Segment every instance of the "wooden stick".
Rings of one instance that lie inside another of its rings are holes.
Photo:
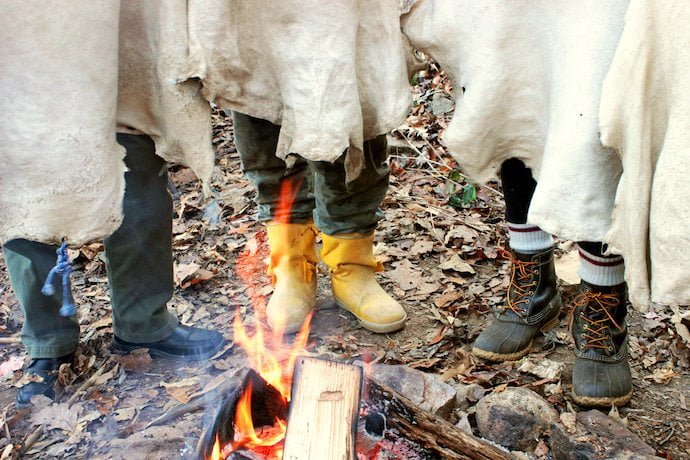
[[[292,396],[283,456],[283,460],[348,460],[356,458],[356,436],[363,371],[362,367],[320,359],[302,357],[297,360],[294,373]]]
[[[0,344],[12,344],[21,343],[21,338],[19,337],[0,337]]]
[[[68,406],[71,406],[79,397],[81,393],[90,387],[95,383],[99,376],[100,376],[104,373],[107,363],[103,363],[103,365],[87,380],[83,383],[67,401]]]
[[[477,437],[460,430],[445,420],[431,413],[424,411],[408,399],[374,378],[368,378],[367,382],[369,390],[369,399],[375,401],[386,401],[385,409],[383,413],[386,418],[387,428],[393,428],[398,430],[402,437],[412,440],[441,458],[451,460],[514,460],[514,456]]]

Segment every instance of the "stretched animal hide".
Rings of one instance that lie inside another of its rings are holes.
[[[636,305],[647,306],[651,303],[690,305],[690,214],[688,176],[690,172],[690,35],[690,4],[685,1],[645,1],[633,0],[627,13],[624,30],[610,70],[604,82],[600,113],[602,143],[619,151],[624,169],[616,194],[612,228],[605,239],[616,251],[625,255],[627,279],[631,301]]]
[[[509,158],[519,158],[531,168],[538,185],[530,207],[529,221],[552,233],[577,241],[601,241],[608,230],[615,188],[620,174],[620,163],[612,151],[600,145],[598,133],[598,107],[602,82],[610,64],[622,29],[627,0],[601,2],[592,0],[578,2],[546,0],[517,1],[511,0],[472,1],[452,0],[419,0],[403,18],[403,30],[413,45],[436,59],[455,82],[456,111],[442,139],[464,170],[474,181],[483,182],[495,177],[502,163]]]
[[[0,18],[0,38],[4,46],[0,58],[0,109],[4,116],[0,128],[0,243],[17,237],[54,244],[64,238],[71,244],[78,245],[105,237],[117,229],[121,220],[121,206],[124,188],[124,151],[115,141],[115,131],[149,135],[155,140],[157,153],[167,160],[189,165],[206,185],[213,169],[210,108],[201,95],[199,81],[178,82],[179,71],[188,58],[187,2],[183,0],[144,2],[129,0],[110,0],[98,3],[22,0],[7,0]]]
[[[190,0],[190,62],[186,75],[202,79],[204,97],[223,108],[235,110],[282,126],[277,153],[278,157],[285,159],[293,152],[309,160],[333,161],[349,148],[347,165],[348,181],[356,177],[361,169],[363,141],[389,131],[402,123],[407,115],[411,99],[407,80],[405,46],[400,30],[397,0],[282,0]]]
[[[98,2],[66,2],[55,0],[8,0],[3,2],[0,17],[0,112],[3,118],[0,124],[0,242],[19,237],[42,242],[59,242],[64,236],[71,243],[79,244],[108,235],[118,228],[121,220],[121,205],[124,188],[124,150],[115,141],[118,70],[118,39],[119,1],[109,0]]]

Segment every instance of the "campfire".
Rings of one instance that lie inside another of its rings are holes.
[[[252,369],[244,375],[236,393],[225,399],[218,411],[213,428],[205,434],[212,439],[204,439],[203,460],[218,460],[230,458],[233,452],[250,451],[260,454],[262,458],[270,460],[281,460],[283,453],[283,443],[287,429],[287,418],[288,404],[291,395],[292,373],[298,355],[304,348],[308,339],[311,316],[307,319],[292,344],[286,342],[282,331],[266,331],[259,322],[255,332],[251,337],[242,323],[238,311],[233,326],[235,340],[246,352]]]
[[[250,300],[256,311],[254,333],[250,334],[237,311],[233,322],[234,339],[247,353],[249,367],[240,371],[224,386],[225,390],[212,422],[204,430],[197,447],[197,459],[202,460],[376,460],[380,458],[415,459],[441,458],[448,459],[509,459],[509,455],[484,441],[460,430],[438,416],[424,411],[406,398],[365,373],[365,368],[352,364],[302,356],[307,345],[312,320],[309,316],[293,340],[289,340],[280,328],[270,331],[263,326],[264,298],[253,288],[255,274],[238,269],[238,274],[248,288]],[[299,185],[286,180],[281,185],[280,207],[277,216],[288,216]],[[246,252],[237,260],[237,266],[260,266],[258,255]]]

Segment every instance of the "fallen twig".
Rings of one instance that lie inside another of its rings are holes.
[[[26,438],[21,451],[23,454],[27,453],[40,438],[43,433],[44,426],[40,425]]]
[[[172,408],[162,415],[148,423],[147,428],[160,425],[176,419],[186,414],[195,412],[204,409],[205,407],[212,406],[212,402],[216,400],[237,387],[240,383],[246,369],[242,369],[237,371],[224,382],[214,389],[206,393],[198,395],[198,396],[186,403],[180,404]]]
[[[19,343],[21,342],[21,338],[17,336],[13,336],[9,337],[0,337],[0,344],[12,344]]]
[[[106,362],[87,380],[83,383],[67,401],[68,406],[70,406],[78,399],[80,394],[87,389],[93,385],[100,375],[102,375],[105,370],[107,362]]]

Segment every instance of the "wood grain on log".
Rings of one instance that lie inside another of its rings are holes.
[[[356,436],[363,371],[361,367],[327,360],[301,357],[297,360],[293,380],[292,396],[283,456],[283,460],[352,460],[356,458]]]

